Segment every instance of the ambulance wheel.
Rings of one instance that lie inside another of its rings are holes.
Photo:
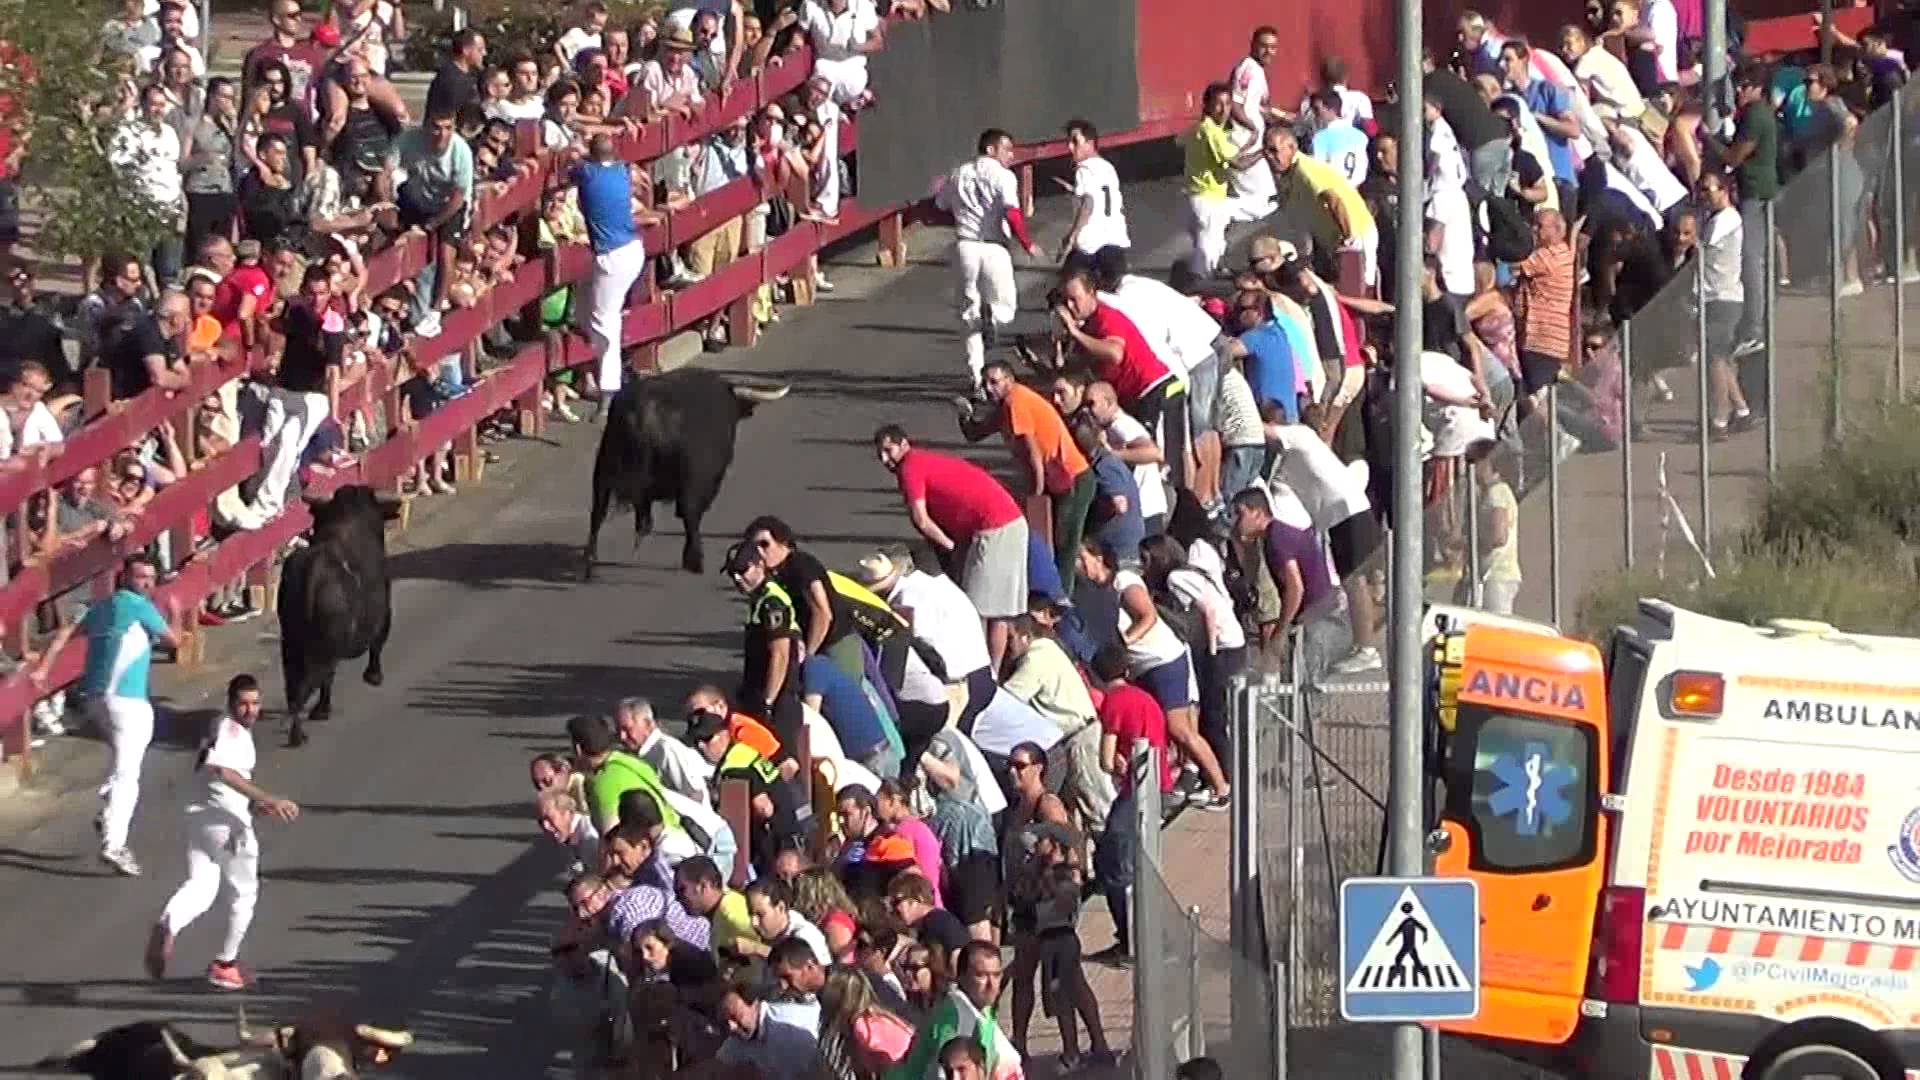
[[[1748,1074],[1758,1080],[1882,1080],[1881,1073],[1869,1061],[1850,1050],[1833,1045],[1812,1044],[1792,1047],[1782,1052],[1761,1068]]]

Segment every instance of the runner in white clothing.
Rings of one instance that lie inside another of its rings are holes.
[[[1012,261],[1004,242],[1010,234],[1031,257],[1042,254],[1027,230],[1016,180],[1010,168],[1014,154],[1011,134],[998,128],[984,131],[977,142],[978,157],[953,171],[936,197],[936,205],[953,215],[955,223],[959,318],[966,329],[966,359],[976,388],[981,380],[986,350],[996,342],[999,329],[1012,323],[1018,308]]]
[[[209,910],[224,883],[231,899],[226,937],[207,970],[207,980],[219,990],[244,990],[252,981],[236,960],[252,918],[257,897],[259,852],[251,818],[255,808],[288,823],[299,817],[298,805],[269,793],[252,782],[257,756],[251,730],[261,714],[261,692],[255,676],[241,673],[230,681],[227,693],[228,714],[216,720],[198,761],[199,795],[185,808],[188,843],[186,880],[172,896],[152,930],[145,955],[145,969],[154,980],[164,978],[176,935]]]
[[[1125,249],[1131,246],[1120,181],[1112,165],[1098,153],[1098,130],[1088,121],[1076,118],[1066,126],[1067,144],[1076,168],[1071,182],[1063,178],[1055,180],[1074,197],[1076,209],[1074,221],[1061,245],[1060,255],[1063,260],[1086,260],[1107,245]]]
[[[1232,133],[1235,144],[1243,154],[1258,150],[1265,131],[1270,124],[1289,122],[1286,113],[1272,105],[1265,66],[1278,51],[1278,30],[1271,26],[1260,26],[1252,35],[1248,56],[1242,58],[1230,74]],[[1269,208],[1275,197],[1274,181],[1264,161],[1257,159],[1238,171],[1230,187],[1231,196],[1251,206]]]

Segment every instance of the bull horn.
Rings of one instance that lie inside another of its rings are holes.
[[[172,1058],[175,1065],[181,1067],[189,1067],[193,1066],[193,1060],[186,1055],[174,1040],[172,1032],[162,1027],[160,1034],[161,1039]]]
[[[412,1044],[414,1037],[410,1032],[403,1030],[387,1029],[368,1024],[357,1024],[354,1029],[355,1035],[365,1041],[392,1050],[404,1049]]]
[[[787,385],[770,388],[756,387],[732,383],[731,388],[736,397],[745,402],[752,404],[768,403],[782,399],[790,392],[791,387]]]

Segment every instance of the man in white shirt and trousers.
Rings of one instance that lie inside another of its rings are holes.
[[[1013,140],[1008,132],[997,128],[984,131],[977,142],[978,157],[953,171],[936,197],[936,205],[954,216],[956,237],[954,264],[958,270],[958,316],[966,329],[965,352],[974,387],[980,386],[987,348],[996,343],[999,330],[1012,323],[1018,308],[1011,256],[1005,243],[1009,233],[1031,257],[1042,254],[1029,233],[1023,213],[1017,182],[1010,168],[1013,158]]]
[[[224,884],[231,897],[226,937],[207,971],[208,981],[219,990],[242,990],[252,982],[237,962],[238,952],[252,920],[258,892],[259,851],[251,817],[256,808],[281,821],[292,822],[300,815],[298,805],[259,788],[251,778],[258,758],[251,730],[261,714],[261,691],[256,677],[241,673],[230,681],[227,693],[228,714],[217,719],[197,765],[201,794],[186,808],[188,874],[152,929],[145,957],[146,970],[153,979],[164,978],[176,935],[209,910]]]
[[[1061,178],[1055,181],[1073,197],[1075,208],[1074,220],[1061,244],[1060,255],[1066,267],[1091,269],[1095,253],[1108,245],[1126,251],[1131,245],[1120,181],[1114,166],[1099,154],[1097,130],[1090,121],[1076,118],[1066,125],[1067,146],[1075,168],[1071,181]]]
[[[1255,29],[1250,42],[1249,54],[1240,60],[1230,75],[1232,136],[1242,155],[1258,150],[1269,123],[1286,121],[1285,114],[1272,105],[1265,65],[1278,51],[1278,31],[1270,25]],[[1256,157],[1251,163],[1238,170],[1230,186],[1230,194],[1236,204],[1233,220],[1256,220],[1271,211],[1276,198],[1275,182],[1264,161]]]

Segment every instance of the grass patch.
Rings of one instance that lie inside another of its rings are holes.
[[[1631,621],[1638,597],[1657,597],[1706,615],[1753,624],[1780,617],[1818,619],[1850,632],[1920,636],[1920,422],[1920,408],[1904,404],[1890,407],[1885,416],[1850,428],[1847,441],[1817,461],[1782,470],[1763,496],[1752,524],[1714,550],[1715,579],[1698,574],[1661,581],[1648,572],[1624,574],[1589,591],[1581,600],[1574,629],[1584,637],[1601,641],[1614,626]],[[1683,554],[1683,564],[1692,572],[1694,560]]]

